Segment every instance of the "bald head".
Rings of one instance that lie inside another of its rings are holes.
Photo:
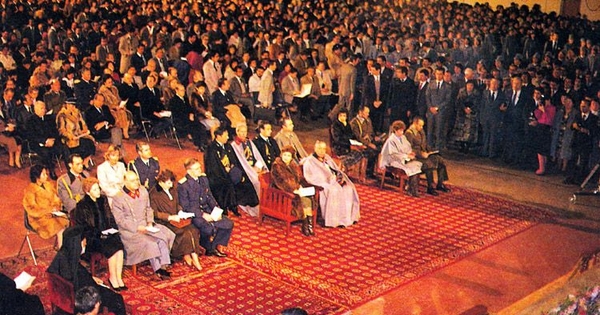
[[[133,171],[128,171],[125,173],[124,180],[124,184],[127,189],[131,191],[134,191],[139,189],[140,185],[139,178],[137,174]]]

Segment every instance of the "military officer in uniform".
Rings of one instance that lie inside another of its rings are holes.
[[[200,162],[194,158],[189,158],[183,163],[186,170],[186,176],[180,180],[177,189],[178,193],[179,203],[185,212],[190,212],[196,214],[191,223],[200,230],[200,245],[206,249],[206,255],[211,256],[224,257],[228,256],[221,249],[228,244],[234,224],[228,217],[220,215],[212,215],[214,208],[219,206],[216,201],[211,192],[207,176],[202,171]]]
[[[140,182],[145,188],[149,190],[156,185],[156,178],[160,171],[160,167],[159,162],[157,158],[152,156],[152,153],[149,144],[146,142],[138,142],[136,145],[136,150],[139,156],[134,160],[133,160],[128,163],[128,170],[132,171],[138,174],[139,179],[140,177]]]

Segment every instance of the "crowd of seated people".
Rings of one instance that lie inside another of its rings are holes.
[[[128,140],[130,127],[141,124],[142,117],[152,122],[152,136],[159,136],[171,122],[166,113],[174,105],[177,110],[176,127],[185,135],[189,135],[199,149],[204,150],[212,138],[207,133],[224,123],[232,137],[236,126],[228,112],[238,105],[244,120],[251,123],[263,112],[254,107],[272,108],[282,102],[300,110],[300,119],[328,117],[335,122],[339,109],[347,108],[349,118],[357,115],[361,106],[368,106],[375,138],[387,133],[390,123],[401,118],[407,125],[416,114],[424,119],[430,148],[434,149],[459,148],[464,152],[476,152],[487,157],[498,157],[509,164],[526,168],[536,163],[536,174],[542,175],[554,165],[569,176],[567,182],[577,181],[586,170],[600,157],[595,129],[591,130],[592,145],[589,158],[568,163],[576,157],[567,153],[578,137],[560,136],[573,130],[562,130],[559,115],[543,115],[533,99],[533,87],[540,88],[547,101],[559,111],[563,108],[561,96],[570,95],[576,108],[588,97],[594,114],[594,99],[598,99],[598,37],[592,30],[595,24],[580,18],[568,18],[540,12],[539,6],[496,8],[422,1],[383,11],[340,4],[340,10],[357,13],[345,22],[326,10],[333,4],[315,3],[324,12],[322,17],[315,15],[309,1],[295,2],[293,24],[287,25],[285,17],[266,22],[263,16],[249,13],[258,10],[254,4],[230,11],[220,0],[216,6],[180,4],[143,4],[136,9],[112,7],[86,15],[78,5],[67,11],[57,11],[40,4],[27,4],[32,10],[19,11],[15,3],[6,7],[7,35],[0,60],[6,71],[0,75],[3,91],[2,117],[5,124],[2,143],[9,150],[9,164],[19,167],[23,140],[34,151],[42,151],[52,178],[54,174],[52,157],[91,151],[84,138],[83,146],[73,150],[79,139],[71,139],[59,122],[57,138],[50,137],[43,144],[35,131],[27,133],[27,120],[17,114],[26,102],[25,88],[35,89],[39,93],[28,102],[44,101],[49,115],[59,115],[69,96],[73,97],[80,113],[87,114],[94,98],[102,98],[112,117],[84,117],[91,134],[97,141],[111,139],[111,144],[120,145],[118,133]],[[176,97],[179,84],[184,85],[190,105],[182,112]],[[267,14],[286,17],[288,13],[278,6],[268,5],[259,9]],[[538,138],[541,129],[545,130],[543,151],[523,144]],[[245,16],[242,20],[216,19],[219,3],[230,16]],[[529,16],[538,28],[530,28],[531,21],[511,20],[513,16]],[[367,149],[369,176],[375,159]],[[366,24],[358,18],[366,14],[376,23]],[[299,95],[304,85],[308,85],[308,94]],[[136,20],[123,20],[119,16],[136,16]],[[88,114],[108,115],[105,109]],[[380,28],[378,21],[394,21]],[[500,86],[492,88],[494,78]],[[43,37],[45,31],[54,36]]]
[[[599,162],[600,63],[598,23],[579,17],[564,17],[523,6],[496,7],[422,0],[397,6],[392,2],[360,6],[351,3],[302,0],[287,5],[252,3],[233,7],[228,0],[205,3],[172,2],[166,3],[136,1],[129,7],[118,3],[66,4],[63,10],[53,10],[54,3],[10,3],[3,7],[2,46],[0,81],[3,98],[0,113],[0,144],[7,148],[10,165],[19,168],[22,149],[38,154],[42,166],[34,167],[24,204],[30,218],[47,237],[60,236],[67,223],[48,214],[64,206],[72,213],[73,203],[91,199],[99,210],[99,203],[93,196],[97,185],[106,195],[126,253],[123,260],[118,251],[103,254],[113,260],[110,285],[123,288],[119,265],[149,260],[158,276],[169,277],[170,249],[177,243],[177,255],[200,270],[195,258],[201,251],[168,226],[177,207],[196,214],[191,225],[200,230],[200,246],[210,255],[222,257],[234,225],[227,212],[239,215],[238,206],[257,207],[259,191],[254,178],[257,173],[297,164],[310,170],[285,190],[304,183],[323,187],[319,202],[326,226],[350,226],[360,219],[360,203],[352,182],[327,153],[327,144],[318,140],[312,154],[306,152],[296,134],[292,117],[278,107],[298,108],[300,120],[313,125],[328,116],[335,130],[333,147],[346,155],[345,164],[365,158],[367,177],[374,177],[375,167],[402,164],[411,177],[426,173],[429,194],[447,190],[445,163],[433,152],[459,147],[463,153],[499,159],[511,166],[534,170],[540,176],[554,167],[565,174],[565,183],[581,183],[593,163]],[[205,150],[205,175],[196,159],[185,162],[186,176],[177,189],[178,204],[174,202],[172,176],[148,165],[153,156],[141,153],[145,145],[137,146],[140,161],[125,167],[121,141],[129,139],[132,126],[143,131],[142,120],[150,122],[149,136],[158,137],[173,124],[201,150]],[[89,169],[97,142],[111,140],[104,162],[97,168],[98,184],[77,189],[80,164]],[[55,166],[62,161],[71,165],[58,194],[48,187],[46,176],[56,181]],[[310,235],[308,200],[300,198],[295,205],[298,218],[306,220],[302,233]],[[151,189],[166,201],[162,212],[147,206]],[[258,135],[254,141],[248,141],[241,123],[258,123]],[[362,143],[360,154],[347,150],[350,138]],[[273,119],[281,117],[281,131],[271,137]],[[348,202],[342,206],[329,196],[344,194]],[[216,218],[209,215],[218,204],[225,214]],[[419,195],[413,179],[408,194]],[[40,195],[47,199],[42,207],[36,203]],[[433,182],[433,169],[438,172],[438,183]],[[380,153],[384,164],[376,165]],[[257,121],[266,117],[272,122]]]

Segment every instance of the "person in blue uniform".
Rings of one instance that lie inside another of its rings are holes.
[[[200,162],[194,158],[189,158],[183,163],[186,170],[186,176],[180,180],[177,188],[179,203],[185,212],[190,212],[196,214],[192,222],[200,231],[200,244],[206,251],[206,255],[212,256],[223,257],[228,256],[224,253],[222,248],[227,246],[229,242],[234,224],[228,217],[220,215],[216,216],[211,214],[215,208],[219,206],[210,189],[207,176],[202,171]],[[211,242],[211,235],[213,237]]]

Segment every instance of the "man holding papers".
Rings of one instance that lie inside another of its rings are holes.
[[[190,212],[196,214],[191,223],[200,230],[200,244],[206,251],[206,255],[212,256],[223,257],[228,256],[217,246],[227,247],[234,224],[230,219],[222,215],[222,210],[217,203],[211,192],[208,180],[206,176],[203,172],[199,161],[194,158],[189,158],[183,163],[186,170],[186,176],[180,180],[177,188],[179,204],[185,212]]]
[[[124,188],[113,197],[112,208],[112,212],[119,229],[126,254],[125,265],[133,265],[148,260],[156,274],[161,278],[170,278],[170,273],[163,268],[171,263],[170,256],[170,249],[172,248],[175,238],[175,234],[165,226],[154,222],[154,212],[150,205],[148,191],[140,184],[139,179],[136,173],[132,171],[125,172]]]
[[[413,117],[411,125],[406,132],[406,137],[410,144],[417,160],[423,163],[421,170],[426,174],[427,182],[428,186],[427,193],[435,196],[438,194],[434,188],[433,177],[433,171],[437,170],[438,179],[436,189],[440,191],[447,192],[451,191],[444,185],[444,181],[448,180],[448,177],[445,163],[442,157],[438,154],[438,150],[433,152],[428,150],[426,136],[424,130],[424,120],[419,117]]]

